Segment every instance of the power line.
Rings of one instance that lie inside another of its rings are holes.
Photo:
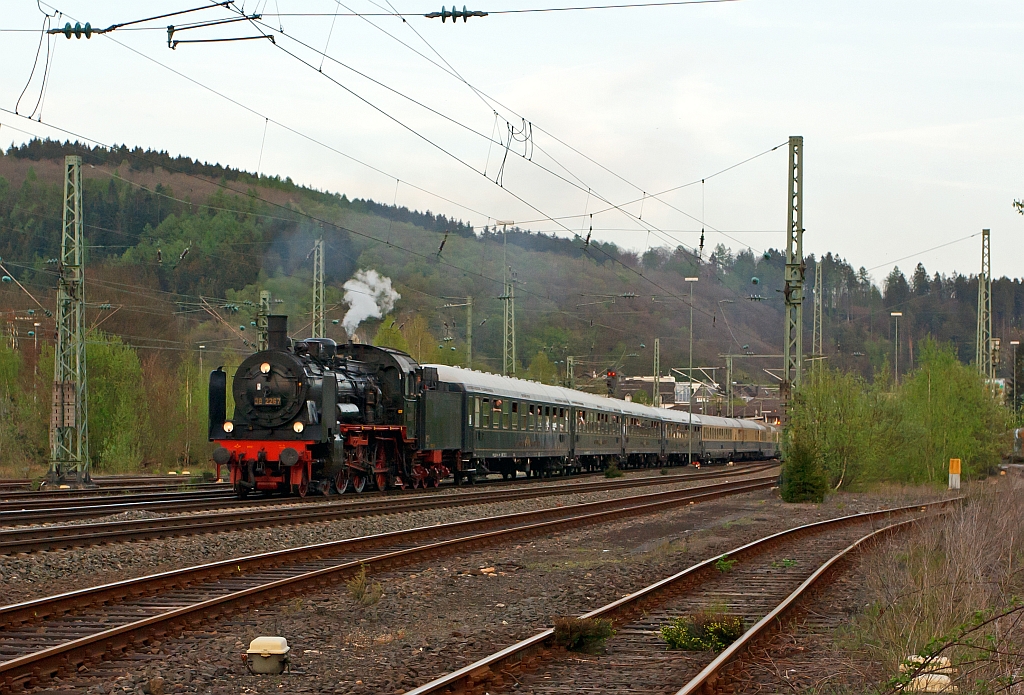
[[[509,107],[483,92],[469,82],[411,25],[407,23],[403,17],[403,23],[406,23],[409,27],[430,49],[444,64],[444,66],[440,65],[435,61],[409,45],[386,30],[367,20],[366,21],[373,26],[443,71],[456,78],[472,90],[475,95],[483,101],[486,106],[492,110],[497,117],[501,117],[494,108],[494,103],[502,108],[507,110],[518,117],[525,120],[525,118]],[[708,179],[713,178],[744,164],[776,150],[787,143],[781,143],[781,144],[732,165],[710,175],[686,184],[674,187],[653,195],[655,197],[698,183],[703,183]],[[531,120],[531,126],[553,138],[557,142],[568,148],[617,178],[640,191],[643,192],[642,188],[626,179],[569,144],[543,129],[534,125]],[[582,180],[563,165],[548,152],[534,143],[536,147],[569,175],[576,179],[579,183],[578,187],[582,190],[585,185]],[[677,207],[659,199],[660,202],[673,209],[696,221],[701,221]],[[716,228],[708,226],[711,230],[722,234],[736,243],[740,243],[739,241],[731,237],[725,232]],[[298,43],[313,51],[320,52],[311,46],[302,42],[295,37],[286,35],[287,36]],[[638,199],[618,206],[613,205],[602,212],[614,209],[620,209],[624,206],[642,199]],[[482,137],[486,137],[481,133],[459,123],[455,122],[459,125]],[[337,60],[331,58],[332,61],[349,69],[353,69]],[[399,92],[398,94],[422,106],[422,104]],[[401,17],[401,13],[392,12],[391,16]],[[556,174],[544,167],[540,167],[552,175]],[[504,143],[497,143],[506,147],[506,156],[508,151],[508,146]],[[670,243],[680,243],[678,239],[672,239]],[[335,0],[340,6],[348,8],[338,0]],[[324,51],[320,54],[325,58],[329,57]],[[449,120],[454,120],[442,114],[437,114]],[[382,86],[392,91],[391,88],[378,82]],[[562,177],[558,177],[570,184],[573,183],[566,180]],[[493,142],[493,133],[489,139]],[[268,25],[264,25],[272,30],[274,29]],[[587,186],[589,195],[590,190],[590,186]],[[643,231],[651,232],[650,228]],[[380,5],[375,2],[373,3],[380,7]],[[507,123],[509,121],[503,118]],[[283,31],[281,35],[285,35]],[[362,74],[357,71],[357,74]],[[390,6],[390,0],[388,0]]]
[[[715,4],[738,2],[742,0],[678,0],[667,2],[634,3],[624,4],[536,8],[500,10],[487,10],[486,15],[518,14],[601,10],[610,9],[625,9],[674,6]],[[346,14],[340,14],[336,16],[379,16],[420,17],[429,16],[422,13],[352,13]],[[262,13],[264,17],[327,17],[334,16],[330,13]]]
[[[390,179],[399,178],[394,175],[323,142],[265,114],[167,65],[108,35],[104,35],[105,38],[172,73],[252,114],[257,116],[301,138],[326,149],[364,167],[383,175]],[[421,186],[403,180],[409,187],[473,213],[489,219],[494,219],[480,211],[429,190]],[[5,109],[0,110],[17,115]]]
[[[475,173],[483,175],[479,170],[437,143],[368,100],[337,80],[318,69],[306,60],[275,42],[275,46],[291,57],[323,76],[331,82],[347,92],[403,128],[471,170]],[[675,294],[635,269],[610,254],[602,248],[598,247],[598,251],[602,253],[610,259],[618,263],[631,272],[644,279],[670,296],[675,296]],[[494,183],[520,202],[536,212],[544,215],[546,219],[554,222],[572,235],[573,231],[550,216],[511,190],[495,181]],[[595,193],[598,198],[628,216],[637,220],[651,229],[660,232],[656,227],[640,220],[627,211],[623,210],[621,206],[616,205],[606,198]],[[532,163],[559,179],[581,190],[582,186],[563,177],[529,159]],[[297,43],[314,52],[326,55],[317,49],[282,32],[282,36],[290,38]],[[268,25],[257,20],[252,20],[253,25],[259,30],[259,24],[272,31],[278,31]],[[465,126],[462,126],[486,139],[488,137]],[[682,243],[677,239],[670,239],[670,243]],[[335,62],[339,62],[329,56],[325,56]],[[508,148],[506,143],[502,143],[508,152]],[[411,97],[405,97],[411,100],[415,102]],[[767,151],[772,151],[776,148]],[[659,234],[664,239],[665,237]]]

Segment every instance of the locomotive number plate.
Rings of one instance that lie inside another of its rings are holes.
[[[281,397],[269,397],[255,397],[253,400],[254,405],[259,406],[281,406]]]

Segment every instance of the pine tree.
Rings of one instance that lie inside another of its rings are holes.
[[[813,448],[799,433],[794,433],[783,467],[780,491],[783,500],[787,502],[823,502],[828,487],[824,473]]]

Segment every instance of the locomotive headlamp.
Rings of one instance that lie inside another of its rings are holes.
[[[233,422],[229,421],[225,421],[223,425],[223,429],[226,433],[230,433],[234,430]]]
[[[304,429],[304,425],[301,421],[297,421],[293,423],[293,429],[295,433],[301,433]]]
[[[265,362],[260,365],[260,372],[264,374],[269,374],[271,370],[271,366],[269,362]]]

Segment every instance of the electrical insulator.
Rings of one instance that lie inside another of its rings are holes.
[[[488,13],[480,11],[468,11],[465,5],[461,11],[454,6],[449,10],[443,6],[440,12],[434,12],[423,15],[427,18],[441,18],[444,23],[447,18],[451,17],[454,24],[457,19],[461,17],[464,22],[468,21],[468,17],[486,17]]]
[[[63,32],[67,39],[70,39],[73,33],[76,39],[80,39],[84,33],[86,39],[90,39],[93,31],[91,24],[87,22],[83,27],[80,23],[76,23],[73,28],[69,21],[65,25]]]

